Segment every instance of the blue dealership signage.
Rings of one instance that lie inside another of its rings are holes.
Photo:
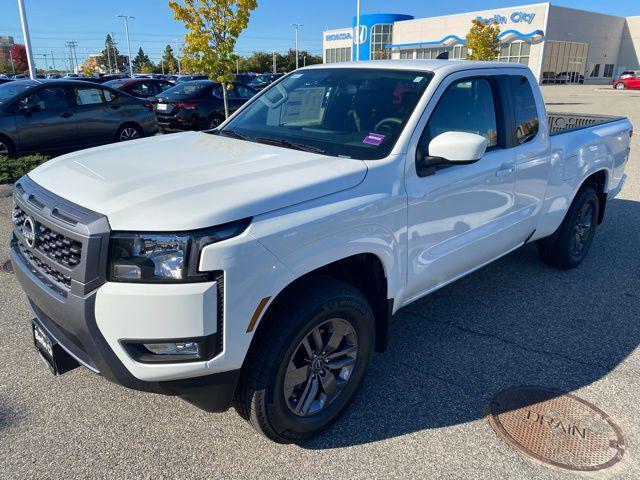
[[[330,41],[344,40],[348,40],[353,38],[351,33],[349,32],[345,32],[341,33],[329,34],[325,35],[325,40],[329,42]]]
[[[476,19],[481,22],[488,23],[507,24],[509,19],[513,23],[524,23],[531,24],[533,21],[536,15],[535,13],[518,11],[513,13],[508,17],[498,14],[491,17],[487,17],[477,16]]]
[[[371,44],[371,34],[372,30],[375,25],[392,24],[395,22],[407,20],[411,20],[415,17],[409,15],[397,14],[366,14],[360,16],[360,31],[359,60],[370,60]],[[354,47],[352,56],[355,61],[356,35],[357,35],[356,28],[357,20],[354,16],[353,23],[353,33],[352,35]],[[388,43],[392,43],[391,39]]]

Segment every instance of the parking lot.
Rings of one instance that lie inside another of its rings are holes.
[[[634,135],[627,184],[619,197],[610,203],[587,260],[575,271],[557,271],[540,263],[534,245],[529,245],[400,311],[394,318],[389,351],[375,355],[363,390],[345,416],[322,436],[302,445],[276,445],[259,436],[231,410],[223,414],[208,414],[178,399],[128,390],[110,383],[82,368],[60,377],[53,377],[34,351],[29,326],[30,312],[13,274],[0,271],[0,478],[379,478],[534,479],[590,477],[597,478],[640,479],[640,422],[640,254],[640,140]],[[622,461],[610,469],[587,475],[556,470],[524,458],[498,438],[484,416],[490,400],[498,391],[517,385],[541,385],[575,393],[603,410],[621,427],[627,448]],[[542,87],[550,111],[627,115],[640,130],[640,91],[616,91],[588,86]],[[11,198],[5,194],[0,200],[0,238],[7,239],[10,231]],[[0,264],[9,258],[7,241],[0,242]]]

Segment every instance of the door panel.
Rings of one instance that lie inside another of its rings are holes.
[[[487,138],[490,150],[478,161],[469,165],[458,165],[441,168],[431,175],[421,178],[413,172],[407,175],[406,184],[408,196],[408,279],[407,298],[416,297],[454,279],[512,249],[525,240],[513,235],[516,214],[514,150],[504,147],[500,115],[501,107],[497,87],[485,78],[461,78],[450,82],[430,116],[418,145],[418,155],[428,154],[428,143],[436,136],[447,131],[460,131],[480,134]]]
[[[92,145],[109,142],[114,139],[115,132],[121,122],[123,108],[120,105],[114,95],[109,91],[96,86],[73,86],[73,93],[76,104],[75,111],[77,120],[79,141],[84,145]]]
[[[74,145],[77,141],[76,119],[69,101],[68,92],[64,87],[57,87],[42,88],[21,100],[19,105],[37,105],[41,110],[26,114],[16,113],[16,125],[19,132],[19,141],[18,148],[22,151],[47,151],[65,148]]]

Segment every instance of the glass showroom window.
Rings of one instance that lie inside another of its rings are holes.
[[[371,50],[370,57],[372,60],[381,59],[387,59],[391,58],[391,50],[386,47],[392,43],[392,38],[393,24],[379,24],[373,26],[371,30]]]
[[[466,59],[467,50],[465,45],[456,45],[451,47],[441,47],[419,48],[415,50],[415,58],[420,59]],[[406,58],[413,58],[411,55]]]
[[[334,63],[352,61],[351,51],[351,47],[344,47],[342,48],[334,48],[325,50],[325,63]]]
[[[614,64],[605,64],[604,71],[604,77],[607,78],[613,78]]]
[[[520,63],[525,65],[529,65],[529,59],[531,44],[526,42],[517,41],[515,42],[502,44],[500,47],[500,52],[498,57],[498,61],[513,63]]]

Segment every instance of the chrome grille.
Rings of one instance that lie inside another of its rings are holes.
[[[72,268],[80,264],[82,257],[82,246],[81,242],[68,238],[62,234],[57,232],[41,224],[39,226],[38,238],[34,249],[39,251],[55,262],[67,268]],[[14,205],[13,220],[16,230],[21,233],[27,215],[17,204]]]

